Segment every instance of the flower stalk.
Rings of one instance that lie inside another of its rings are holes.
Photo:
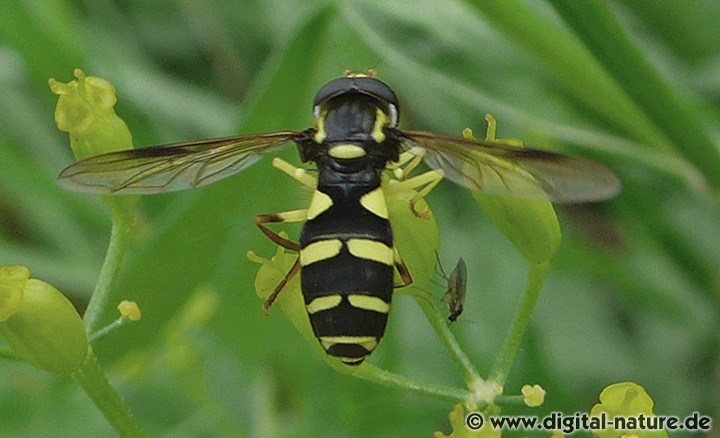
[[[489,380],[503,387],[507,378],[532,316],[545,278],[549,268],[549,261],[534,264],[530,263],[528,281],[515,314],[512,325],[509,329],[502,346],[501,350],[489,375]]]
[[[72,374],[73,379],[81,386],[114,429],[123,437],[142,437],[147,436],[127,406],[109,382],[105,374],[91,348],[89,348],[86,359],[81,368]]]
[[[72,150],[78,160],[105,153],[129,149],[133,149],[132,137],[127,126],[114,110],[117,99],[114,86],[102,78],[87,76],[81,69],[75,69],[74,74],[76,79],[64,84],[54,79],[49,79],[49,85],[53,93],[59,96],[55,112],[55,121],[60,130],[68,133]],[[91,336],[99,327],[99,318],[102,311],[107,307],[112,285],[116,283],[128,245],[139,198],[138,196],[106,196],[102,198],[111,212],[112,226],[109,244],[99,277],[84,316],[85,324]]]

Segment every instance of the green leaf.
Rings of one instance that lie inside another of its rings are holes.
[[[39,89],[50,74],[67,71],[83,63],[83,57],[77,37],[78,29],[75,11],[67,2],[52,0],[42,0],[37,2],[26,3],[22,2],[0,2],[0,39],[8,42],[21,52],[28,65],[35,86]]]
[[[430,289],[430,281],[435,273],[436,265],[436,254],[439,249],[439,230],[430,206],[422,198],[415,206],[418,212],[427,210],[427,217],[419,218],[411,211],[410,200],[417,193],[413,191],[395,193],[386,200],[396,246],[407,267],[413,278],[413,282],[409,287],[398,289],[395,293],[414,293],[411,291],[425,292]]]
[[[296,274],[283,288],[270,310],[281,310],[303,336],[307,342],[316,347],[315,350],[325,359],[327,355],[322,349],[314,335],[312,328],[310,324],[300,286],[300,275]],[[276,253],[269,259],[258,256],[252,251],[248,252],[248,258],[252,261],[261,264],[255,279],[255,292],[265,302],[289,272],[298,258],[297,254],[288,253],[282,247],[277,247]]]
[[[589,53],[573,35],[541,16],[533,7],[523,4],[516,0],[494,0],[490,1],[468,0],[466,1],[485,16],[507,36],[514,40],[552,71],[555,76],[567,89],[604,118],[627,134],[660,150],[668,150],[670,146],[668,139],[659,132],[654,124],[606,72],[603,65]]]
[[[474,198],[485,214],[493,223],[513,244],[518,251],[530,262],[537,263],[548,260],[555,254],[561,244],[561,233],[559,223],[552,204],[548,201],[506,198],[478,193],[473,193]]]

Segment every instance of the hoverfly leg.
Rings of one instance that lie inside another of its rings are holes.
[[[299,271],[301,266],[300,263],[300,258],[298,258],[280,283],[276,287],[272,293],[268,298],[262,305],[264,313],[268,316],[270,312],[270,308],[278,296],[287,284]]]
[[[416,209],[416,204],[430,192],[444,177],[444,171],[440,169],[435,169],[397,183],[389,185],[387,189],[392,193],[396,193],[400,192],[420,189],[413,198],[409,201],[410,207],[414,215],[419,218],[427,218],[429,213],[429,208],[419,212]]]
[[[269,229],[265,224],[270,223],[279,223],[300,222],[306,220],[307,216],[307,209],[302,209],[277,213],[257,215],[255,219],[256,224],[265,235],[275,243],[282,247],[296,252],[300,252],[300,244],[287,239],[286,235],[282,235]],[[289,280],[299,271],[300,263],[298,258],[290,270],[278,285],[270,296],[263,304],[263,309],[266,314],[269,314],[270,307]]]
[[[308,173],[305,169],[297,167],[286,161],[278,157],[277,157],[272,160],[272,165],[302,184],[313,189],[317,187],[317,179]]]
[[[291,241],[268,228],[265,224],[270,223],[282,223],[301,222],[307,220],[307,209],[301,209],[299,210],[295,210],[283,212],[258,215],[255,218],[255,222],[259,229],[271,240],[282,247],[296,252],[300,252],[300,244]]]
[[[402,279],[403,283],[401,284],[395,284],[393,288],[399,288],[407,286],[412,284],[413,280],[411,275],[407,266],[403,260],[396,246],[393,246],[394,260],[395,266]]]
[[[275,243],[284,248],[297,252],[301,249],[300,244],[289,240],[285,237],[269,229],[265,224],[272,223],[282,223],[303,222],[307,220],[308,209],[300,209],[276,213],[257,215],[255,219],[256,224],[263,233],[271,240]],[[297,181],[306,186],[313,188],[317,187],[317,179],[306,172],[307,170],[294,166],[285,160],[275,157],[272,162],[273,166],[285,173]],[[300,270],[300,259],[299,257],[283,279],[277,286],[273,292],[263,304],[263,311],[268,314],[273,303],[286,285]]]
[[[422,161],[426,151],[420,147],[414,147],[400,154],[398,161],[393,163],[388,164],[387,169],[392,170],[397,180],[402,181],[406,179],[408,174],[412,172]],[[401,167],[407,163],[406,168]]]

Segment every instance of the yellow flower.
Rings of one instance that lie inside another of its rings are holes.
[[[55,120],[59,129],[69,135],[71,148],[77,160],[83,159],[110,152],[133,149],[132,137],[126,123],[113,111],[117,100],[114,86],[104,79],[86,75],[81,69],[74,69],[76,79],[67,83],[61,83],[54,79],[49,79],[50,90],[59,96],[55,111]],[[114,221],[122,221],[129,227],[132,223],[136,206],[139,198],[135,196],[113,197],[105,196],[104,200],[111,212]]]
[[[18,356],[36,367],[59,374],[70,374],[80,368],[86,358],[88,350],[88,341],[87,334],[80,317],[68,299],[54,287],[40,280],[30,278],[30,270],[20,266],[0,266],[0,313],[4,314],[0,321],[0,333]]]
[[[104,79],[86,75],[81,69],[75,69],[74,74],[77,79],[66,83],[61,83],[54,79],[49,79],[49,85],[53,93],[60,95],[55,112],[55,121],[60,130],[68,133],[71,139],[71,147],[78,160],[105,153],[133,148],[132,139],[130,132],[123,120],[116,115],[114,109],[117,99],[114,86]]]
[[[624,417],[635,417],[642,414],[646,417],[650,416],[654,416],[653,409],[654,403],[643,387],[633,382],[622,382],[613,384],[604,388],[599,397],[600,403],[594,405],[591,411],[591,416],[599,416],[604,413],[607,415],[608,420],[619,416]],[[594,432],[594,435],[603,438],[628,437],[632,436],[641,437],[667,437],[667,433],[663,430],[656,431],[646,430],[622,430],[608,429],[603,431]]]
[[[532,407],[537,407],[543,404],[546,392],[543,388],[536,384],[531,386],[529,385],[524,385],[521,390],[524,397],[524,402],[527,406]]]
[[[139,321],[141,318],[141,311],[137,303],[133,301],[124,300],[116,307],[121,314],[121,315],[132,321]]]
[[[448,416],[452,430],[451,435],[446,435],[438,431],[434,432],[434,438],[500,438],[502,434],[500,430],[493,429],[489,421],[480,420],[480,414],[476,412],[466,413],[462,404],[457,404]],[[480,426],[479,429],[470,428],[469,424],[475,427]],[[482,425],[476,420],[482,421]]]

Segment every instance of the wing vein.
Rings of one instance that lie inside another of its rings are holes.
[[[513,146],[502,143],[448,136],[417,131],[398,131],[394,132],[406,150],[419,146],[426,148],[425,161],[430,167],[443,169],[447,178],[454,182],[471,190],[484,192],[495,195],[501,195],[532,199],[548,199],[559,202],[581,202],[602,200],[614,196],[619,190],[619,182],[613,173],[603,165],[583,158],[566,156],[550,152]]]
[[[58,178],[64,185],[73,190],[99,194],[149,194],[183,190],[201,186],[229,176],[246,168],[257,160],[262,153],[278,150],[290,141],[300,141],[305,133],[288,131],[274,133],[238,136],[179,143],[140,149],[121,151],[92,157],[69,166],[61,172]]]

